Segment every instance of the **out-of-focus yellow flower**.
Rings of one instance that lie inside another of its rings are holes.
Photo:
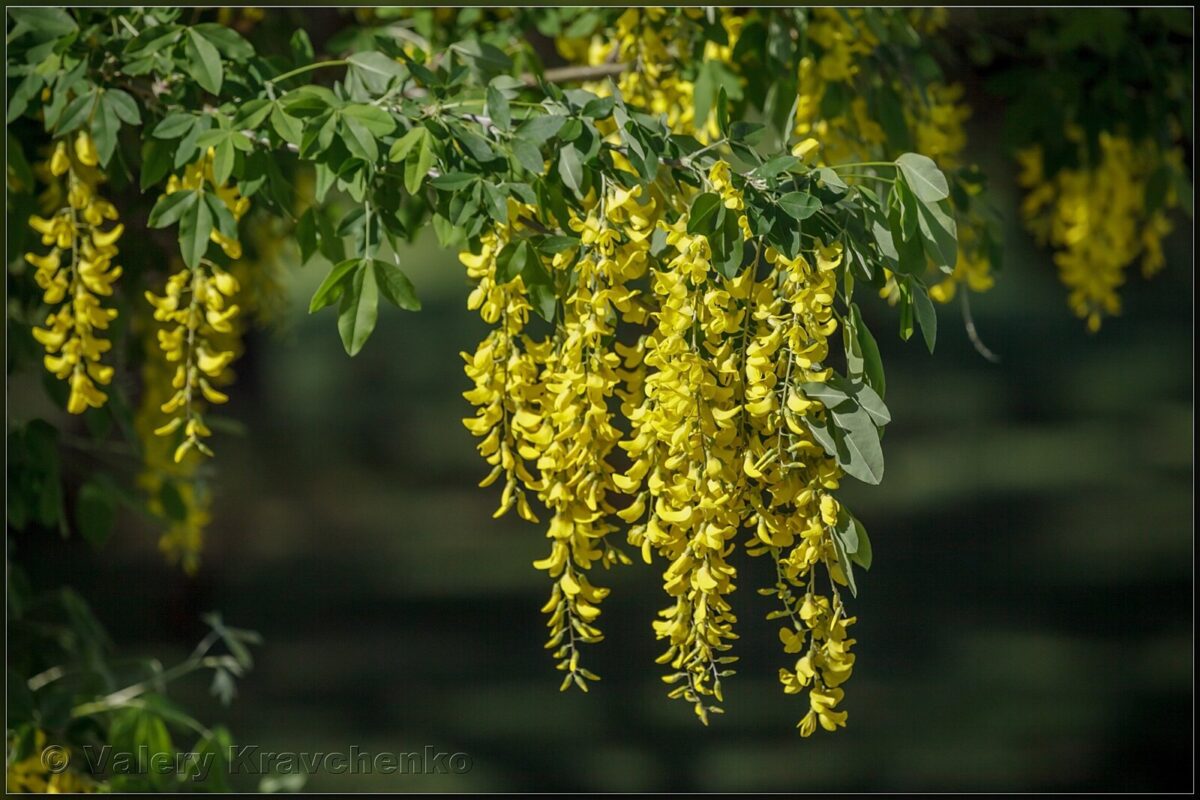
[[[58,794],[93,793],[102,787],[89,777],[73,770],[51,771],[43,757],[48,741],[45,731],[40,729],[35,732],[32,754],[20,760],[8,760],[6,764],[6,791],[11,794]],[[14,744],[10,736],[8,744],[11,753]]]
[[[1141,259],[1142,271],[1148,278],[1161,268],[1163,261],[1161,241],[1173,229],[1165,211],[1177,204],[1177,198],[1169,191],[1161,206],[1151,213],[1145,203],[1151,174],[1162,165],[1182,162],[1182,152],[1176,149],[1164,153],[1154,142],[1136,143],[1121,135],[1100,133],[1098,154],[1092,163],[1076,168],[1064,168],[1052,176],[1045,175],[1043,151],[1036,146],[1018,152],[1019,184],[1027,190],[1020,209],[1026,226],[1041,245],[1052,247],[1061,280],[1068,290],[1068,303],[1074,313],[1086,321],[1089,331],[1098,331],[1105,316],[1120,314],[1121,302],[1118,293],[1128,267]],[[1082,134],[1074,133],[1073,140],[1078,141]]]

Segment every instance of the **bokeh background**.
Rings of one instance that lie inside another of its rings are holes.
[[[529,564],[545,550],[543,531],[513,518],[491,519],[497,492],[474,486],[486,472],[460,419],[469,413],[459,355],[481,337],[482,325],[465,307],[466,280],[460,265],[429,236],[400,255],[426,306],[418,315],[387,309],[366,349],[353,361],[344,356],[331,311],[309,317],[304,310],[325,266],[288,267],[291,303],[277,331],[252,338],[228,412],[248,433],[220,436],[218,495],[203,568],[189,581],[162,564],[152,530],[126,515],[101,560],[79,541],[22,542],[35,586],[75,585],[92,604],[123,652],[178,661],[203,634],[200,613],[219,609],[230,624],[260,631],[266,640],[232,707],[216,706],[201,679],[172,690],[207,721],[227,721],[239,742],[274,751],[439,751],[469,753],[474,767],[463,775],[314,775],[310,790],[897,790],[1185,790],[1191,787],[1192,680],[1193,260],[1190,224],[1173,235],[1165,271],[1150,283],[1130,272],[1123,314],[1093,336],[1070,314],[1050,260],[1010,220],[1005,268],[994,291],[972,299],[980,335],[1003,361],[989,364],[968,343],[957,304],[941,309],[938,353],[897,340],[895,314],[881,303],[866,310],[889,369],[888,473],[882,487],[847,486],[848,501],[871,531],[876,560],[855,603],[858,663],[847,693],[848,730],[803,741],[793,727],[804,709],[782,694],[775,672],[783,662],[767,602],[752,590],[768,582],[764,563],[739,562],[740,672],[727,686],[727,714],[703,729],[686,704],[666,700],[649,620],[663,603],[657,567],[636,565],[606,576],[615,590],[603,613],[607,642],[588,651],[604,680],[588,695],[558,693],[558,678],[542,646],[545,578]],[[1016,191],[994,136],[999,120],[986,102],[975,102],[972,156],[985,165],[1006,208],[1015,209]]]

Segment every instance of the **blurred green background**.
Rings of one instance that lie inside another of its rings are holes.
[[[804,709],[783,695],[775,674],[785,660],[756,586],[768,583],[764,562],[741,561],[739,673],[726,687],[727,714],[703,729],[687,705],[666,700],[649,620],[663,603],[657,567],[636,565],[605,577],[615,589],[602,618],[608,641],[588,652],[603,680],[590,695],[559,694],[539,612],[549,585],[529,563],[544,553],[543,531],[511,517],[493,521],[497,490],[474,487],[486,472],[459,420],[469,413],[459,352],[473,347],[484,327],[464,306],[467,279],[453,255],[438,250],[431,236],[400,255],[426,306],[418,315],[388,309],[360,357],[346,358],[331,314],[304,314],[324,266],[290,267],[291,303],[281,332],[253,337],[227,412],[247,426],[247,436],[218,436],[218,497],[203,568],[191,581],[162,564],[151,530],[127,515],[101,560],[79,541],[22,542],[35,586],[75,584],[126,653],[181,659],[202,634],[200,613],[218,608],[229,623],[263,633],[257,663],[229,710],[215,705],[200,682],[181,687],[183,700],[207,721],[226,720],[239,742],[277,751],[440,751],[469,753],[474,766],[466,775],[315,775],[306,785],[311,790],[1186,790],[1192,783],[1192,259],[1190,225],[1173,235],[1165,273],[1147,284],[1131,269],[1123,314],[1091,337],[1069,312],[1050,260],[1010,221],[1006,266],[993,292],[972,298],[980,335],[1004,360],[990,365],[967,343],[957,303],[940,311],[942,332],[935,357],[895,337],[896,315],[881,302],[868,309],[889,373],[888,473],[882,487],[848,486],[847,500],[871,531],[876,559],[855,603],[858,664],[847,690],[848,730],[803,741],[793,727]],[[976,104],[973,151],[1013,210],[1012,167],[997,154],[986,104]]]

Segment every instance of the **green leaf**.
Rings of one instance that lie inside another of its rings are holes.
[[[560,176],[565,184],[578,197],[582,197],[583,173],[583,168],[578,151],[572,146],[565,146],[561,148],[558,164]]]
[[[687,224],[687,233],[694,235],[700,234],[707,235],[715,233],[721,221],[720,213],[724,207],[721,198],[713,192],[705,192],[696,196],[692,203]]]
[[[225,236],[234,239],[238,238],[237,222],[226,205],[216,193],[208,192],[203,195],[203,200],[207,204],[216,229]]]
[[[900,256],[895,242],[895,238],[890,228],[882,222],[880,218],[873,215],[870,221],[872,235],[880,254],[893,266],[899,263]]]
[[[486,163],[496,159],[497,154],[488,141],[471,130],[460,126],[453,126],[452,131],[455,138],[469,153],[472,158],[481,163]]]
[[[9,103],[6,115],[7,123],[11,123],[22,116],[28,108],[29,102],[38,95],[44,84],[44,78],[35,72],[28,72],[9,96]]]
[[[193,190],[179,190],[160,198],[150,212],[147,223],[150,228],[162,228],[176,223],[184,213],[190,210],[192,205],[198,200],[199,194]]]
[[[547,322],[553,322],[557,308],[558,299],[553,286],[548,284],[532,284],[527,287],[529,299],[536,313]]]
[[[352,357],[360,351],[373,330],[377,321],[379,293],[374,270],[364,266],[353,273],[353,278],[343,295],[339,307],[338,328],[346,353]]]
[[[616,102],[614,97],[596,97],[585,104],[580,113],[583,116],[595,119],[602,119],[608,117],[612,112]]]
[[[163,179],[171,169],[173,148],[170,143],[150,137],[146,137],[143,142],[142,151],[142,163],[140,173],[140,188],[143,192]]]
[[[937,320],[936,311],[925,287],[915,281],[911,294],[913,307],[917,323],[920,325],[923,337],[929,352],[933,353],[936,341],[937,331]]]
[[[880,428],[891,422],[890,412],[880,395],[866,383],[849,381],[838,376],[834,379],[858,405],[871,417],[873,422]]]
[[[440,190],[447,191],[455,191],[463,189],[479,179],[479,175],[463,172],[451,172],[434,178],[430,181],[431,185]]]
[[[544,160],[538,146],[520,136],[515,136],[511,139],[510,144],[513,154],[522,167],[536,175],[541,175],[545,170]]]
[[[417,143],[407,155],[405,163],[405,186],[410,195],[416,195],[419,191],[424,180],[435,161],[435,153],[430,132],[423,127],[418,130],[424,131]]]
[[[193,26],[192,30],[198,32],[228,58],[235,61],[245,61],[255,55],[254,47],[234,29],[217,23],[203,23]]]
[[[279,137],[290,144],[299,145],[303,137],[303,124],[298,118],[284,111],[278,103],[273,103],[270,115],[271,126]]]
[[[852,516],[843,507],[839,512],[838,517],[832,529],[834,536],[840,541],[848,555],[853,555],[858,551],[860,544],[857,529],[854,524]]]
[[[291,54],[293,63],[298,67],[314,61],[315,51],[308,33],[302,28],[297,28],[289,40],[289,50]]]
[[[883,426],[891,421],[890,413],[880,396],[870,387],[864,383],[851,381],[836,375],[827,382],[803,382],[800,387],[806,397],[819,401],[828,409],[847,414],[857,409],[863,409],[877,426]]]
[[[26,32],[32,32],[40,37],[56,39],[63,37],[77,30],[78,26],[74,19],[63,8],[37,7],[14,8],[7,8],[8,13],[16,23],[8,35],[8,40],[12,41]]]
[[[858,546],[856,550],[851,556],[852,562],[866,570],[870,569],[873,559],[871,543],[865,527],[856,517],[846,512],[855,530]]]
[[[555,235],[551,235],[543,238],[537,243],[537,249],[544,253],[552,255],[564,252],[581,246],[581,240],[575,236]]]
[[[863,380],[864,364],[861,345],[855,330],[853,315],[849,314],[843,319],[842,336],[847,365],[846,374],[852,380]]]
[[[498,284],[508,283],[523,273],[528,267],[531,261],[539,258],[528,240],[508,243],[497,256],[496,280]]]
[[[304,266],[318,250],[319,242],[315,207],[311,206],[298,219],[295,230],[295,238],[300,250],[300,265]]]
[[[835,423],[834,434],[838,445],[835,457],[846,473],[868,484],[876,485],[881,482],[884,472],[884,462],[878,431],[870,415],[860,407],[848,412],[832,409],[831,413]]]
[[[902,340],[907,341],[910,339],[914,331],[913,304],[910,291],[906,282],[901,285],[899,305],[899,334]]]
[[[188,113],[178,112],[171,112],[164,117],[154,128],[151,135],[159,139],[174,139],[179,138],[191,131],[196,122],[196,117]]]
[[[87,122],[93,110],[96,97],[95,90],[77,96],[68,103],[59,117],[55,126],[56,133],[61,134],[69,133],[80,127]]]
[[[740,84],[734,79],[732,84],[727,82],[722,84],[717,93],[716,112],[718,127],[723,136],[730,137],[730,116],[728,90],[731,86],[740,98]],[[704,124],[707,120],[699,120],[699,124]],[[732,74],[725,70],[725,74]]]
[[[342,140],[351,154],[369,163],[373,163],[377,161],[379,154],[375,136],[370,132],[362,122],[353,117],[344,117],[342,128],[344,132]]]
[[[914,153],[905,153],[896,159],[895,163],[903,175],[908,186],[919,199],[928,202],[936,202],[949,198],[949,188],[945,176],[932,160],[926,156]]]
[[[355,258],[345,260],[333,266],[328,274],[314,293],[309,305],[309,314],[313,313],[339,300],[343,294],[344,288],[343,283],[361,263],[360,259]]]
[[[805,192],[790,192],[779,198],[778,203],[783,211],[796,220],[804,220],[814,215],[822,206],[820,200]]]
[[[389,151],[389,160],[394,163],[403,162],[408,155],[420,142],[422,138],[428,136],[428,130],[418,125],[407,132],[393,143]]]
[[[821,402],[828,410],[852,402],[852,398],[841,388],[828,382],[804,382],[799,387],[807,398]]]
[[[731,279],[736,276],[743,266],[745,248],[742,231],[736,213],[724,211],[718,230],[707,235],[712,253],[713,265],[722,276]]]
[[[227,136],[214,148],[213,167],[213,180],[218,185],[224,185],[232,174],[235,161],[235,149],[233,144],[232,137]]]
[[[783,173],[787,172],[796,166],[802,163],[802,160],[794,156],[785,154],[773,157],[753,170],[751,174],[757,177],[766,178],[771,178]]]
[[[344,117],[356,120],[374,137],[383,137],[393,132],[396,127],[395,119],[387,112],[379,107],[365,104],[349,104],[340,109],[339,113]]]
[[[181,27],[171,24],[163,25],[151,24],[127,42],[124,48],[125,55],[136,59],[151,55],[172,45],[180,39]]]
[[[78,495],[76,507],[76,521],[79,532],[88,543],[96,547],[102,546],[107,540],[112,532],[116,511],[116,503],[113,487],[100,480],[91,479],[81,487]]]
[[[223,67],[219,53],[214,45],[194,28],[187,30],[185,42],[186,69],[202,88],[212,94],[219,94],[223,80]]]
[[[511,112],[508,100],[494,85],[488,85],[486,92],[486,112],[498,129],[502,131],[508,131],[511,126]]]
[[[111,107],[116,117],[128,124],[135,125],[140,125],[142,121],[139,109],[133,98],[125,91],[118,89],[108,89],[101,96],[102,102]]]
[[[935,265],[948,274],[953,273],[958,252],[956,221],[937,204],[922,202],[917,207],[917,222],[926,254]]]
[[[507,195],[503,187],[490,183],[482,183],[482,195],[488,215],[492,220],[501,224],[508,224]]]
[[[847,585],[851,592],[852,596],[857,597],[857,589],[851,559],[844,539],[842,534],[847,532],[842,529],[834,527],[832,536],[835,552],[840,568],[846,579]]]
[[[836,193],[844,193],[849,187],[836,171],[828,167],[823,167],[815,171],[821,185],[832,190]]]
[[[517,135],[533,143],[540,143],[552,137],[560,131],[567,119],[564,115],[549,114],[531,117],[521,124],[517,130]]]
[[[394,305],[404,310],[417,311],[421,310],[421,303],[417,297],[413,284],[398,266],[381,260],[373,260],[372,264],[380,294]]]
[[[451,45],[450,49],[464,56],[473,62],[477,69],[485,75],[492,73],[508,71],[512,65],[512,60],[506,53],[496,46],[486,42],[475,40],[465,40]]]
[[[862,352],[864,375],[867,383],[878,393],[881,398],[885,396],[886,388],[886,381],[880,352],[875,339],[865,322],[857,305],[851,305],[851,317],[855,333],[858,339]]]
[[[191,269],[199,265],[201,259],[207,251],[213,226],[213,219],[207,204],[201,201],[197,192],[197,202],[190,204],[180,217],[179,224],[179,239],[184,262]]]
[[[372,94],[382,94],[388,87],[393,78],[405,77],[406,71],[403,65],[376,50],[352,54],[348,59],[351,71]]]

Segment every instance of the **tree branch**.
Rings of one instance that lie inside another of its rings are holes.
[[[622,62],[616,62],[597,65],[569,66],[551,68],[544,71],[541,77],[544,81],[551,83],[570,83],[616,76],[626,71],[630,65]],[[523,79],[527,86],[532,87],[538,85],[538,77],[531,74],[525,74]]]

